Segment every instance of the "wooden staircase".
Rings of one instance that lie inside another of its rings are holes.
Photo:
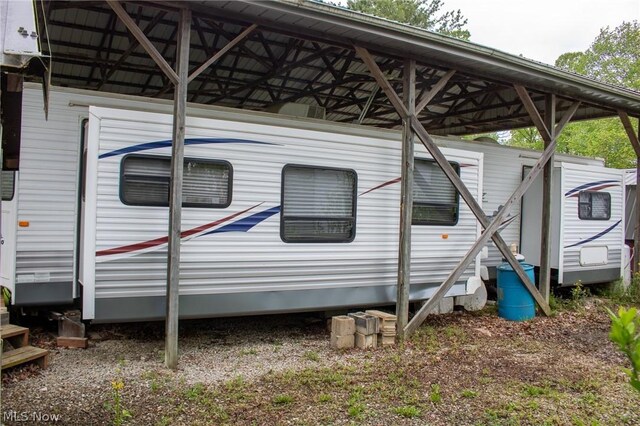
[[[0,325],[0,334],[3,341],[3,349],[1,367],[2,370],[22,364],[33,361],[37,362],[43,369],[47,367],[48,361],[49,351],[47,350],[35,347],[29,345],[29,329],[11,324]],[[4,350],[7,342],[15,349]]]

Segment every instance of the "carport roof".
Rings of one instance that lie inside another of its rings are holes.
[[[371,96],[371,103],[361,123],[389,128],[400,126],[400,119],[353,50],[354,45],[369,48],[397,91],[401,92],[402,63],[404,58],[416,59],[418,66],[418,97],[425,92],[449,70],[457,70],[443,90],[418,117],[428,131],[441,134],[469,134],[531,126],[532,122],[513,88],[514,83],[527,87],[540,112],[544,109],[544,94],[557,94],[559,118],[576,100],[582,102],[573,120],[613,116],[619,109],[640,117],[640,92],[607,84],[534,61],[476,44],[322,3],[304,0],[246,1],[216,1],[200,0],[192,2],[127,2],[125,8],[170,63],[174,60],[177,14],[171,8],[191,7],[194,11],[190,64],[194,69],[252,23],[259,26],[242,44],[231,49],[219,62],[190,85],[189,100],[193,102],[262,110],[288,101],[324,106],[329,120],[348,122],[357,121]],[[62,2],[44,1],[48,27],[47,41],[53,61],[53,84],[82,88],[157,97],[171,97],[170,85],[141,47],[130,48],[133,39],[105,2]]]

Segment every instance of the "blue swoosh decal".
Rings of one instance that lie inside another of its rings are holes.
[[[261,212],[255,213],[247,217],[208,232],[202,235],[213,234],[227,232],[248,232],[252,228],[272,216],[280,212],[280,205]]]
[[[584,184],[572,189],[565,193],[565,197],[571,196],[572,195],[583,190],[587,189],[591,187],[609,184],[619,184],[621,183],[617,180],[602,180],[604,181],[589,182],[591,183]]]
[[[98,159],[102,159],[125,154],[143,151],[158,148],[170,147],[172,144],[172,140],[162,140],[160,141],[148,142],[108,152],[100,155]],[[228,138],[185,138],[185,146],[190,145],[213,144],[227,144],[231,143],[246,144],[271,145],[278,145],[273,143],[242,139]]]
[[[601,232],[591,237],[577,243],[566,246],[563,248],[569,248],[584,244],[595,240],[607,234],[621,223],[620,219],[618,222]]]

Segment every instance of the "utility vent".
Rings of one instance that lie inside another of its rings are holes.
[[[265,111],[275,113],[293,116],[320,119],[325,119],[326,113],[325,108],[320,106],[289,102],[290,103],[272,105],[265,109]]]

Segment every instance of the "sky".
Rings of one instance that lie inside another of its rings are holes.
[[[443,0],[444,4],[442,10],[460,9],[468,21],[466,28],[470,31],[472,42],[553,65],[558,56],[566,52],[585,51],[599,34],[601,28],[608,26],[612,29],[618,26],[624,21],[640,20],[640,0],[449,0]]]

